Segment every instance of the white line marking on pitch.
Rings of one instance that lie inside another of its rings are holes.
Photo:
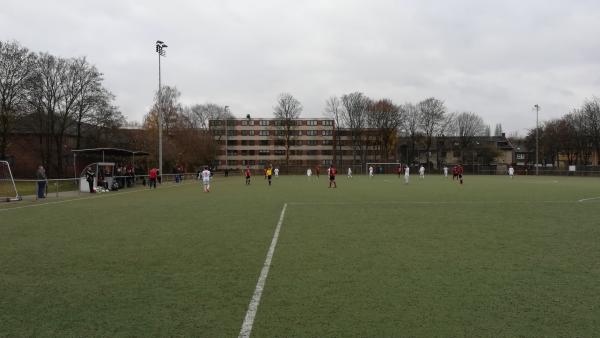
[[[44,202],[37,204],[32,204],[23,206],[13,207],[0,208],[0,212],[4,211],[20,209],[35,207],[72,202],[92,199],[96,199],[121,195],[139,192],[144,191],[149,191],[149,189],[142,188],[131,191],[119,192],[107,194],[97,195],[92,196],[69,199],[58,201],[48,202]],[[177,187],[185,185],[189,185],[194,183],[185,183],[181,184],[163,187],[159,190]]]
[[[533,203],[556,204],[564,204],[577,203],[573,200],[559,200],[555,201],[380,201],[358,202],[288,202],[288,204],[301,206],[304,205],[308,206],[317,205],[335,206],[337,205],[341,206],[350,205],[399,205],[403,204],[408,205],[453,205],[476,204],[529,204]]]
[[[254,320],[260,301],[264,287],[270,268],[272,259],[277,242],[287,206],[287,202],[283,207],[281,214],[274,233],[273,238],[264,263],[252,298],[249,305],[246,315],[241,328],[238,338],[246,338],[250,336],[252,329]]]
[[[600,199],[600,197],[592,197],[594,198],[590,198],[582,199],[578,200],[578,202],[583,202],[593,200]]]

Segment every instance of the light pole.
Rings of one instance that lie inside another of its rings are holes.
[[[228,166],[228,118],[229,106],[225,106],[224,108],[225,112],[225,132],[226,136],[225,145],[225,167],[227,170]]]
[[[162,125],[163,121],[162,112],[162,102],[161,77],[161,57],[166,57],[166,52],[164,49],[168,47],[163,41],[157,40],[156,43],[156,51],[158,55],[159,75],[158,105],[158,116],[159,138],[159,173],[161,177],[160,182],[162,182],[163,168],[162,166],[163,162],[163,156],[162,151],[163,153],[162,138]]]
[[[534,107],[536,111],[536,159],[535,163],[536,169],[535,167],[536,177],[538,174],[538,166],[539,162],[538,158],[539,150],[539,143],[538,128],[539,130],[538,123],[538,119],[540,107],[538,104],[535,104]]]

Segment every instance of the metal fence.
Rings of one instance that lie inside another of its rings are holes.
[[[50,179],[46,180],[44,195],[48,197],[53,197],[58,198],[75,196],[83,194],[79,188],[81,178],[67,178],[65,179]],[[38,192],[38,180],[30,179],[15,179],[15,184],[19,195],[25,199],[36,199]],[[136,175],[134,176],[113,176],[113,179],[119,183],[119,190],[123,190],[143,187],[148,184],[148,175]],[[197,173],[183,173],[181,174],[164,174],[159,177],[158,184],[170,184],[183,182],[187,180],[197,180]]]

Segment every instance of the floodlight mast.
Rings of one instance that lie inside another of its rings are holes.
[[[163,102],[162,98],[161,77],[161,56],[166,58],[166,53],[165,48],[169,47],[162,41],[158,40],[156,42],[156,51],[158,55],[158,78],[159,82],[158,95],[158,118],[159,140],[159,174],[161,177],[160,182],[162,182],[163,168],[163,156],[162,133],[163,116],[162,111],[163,109],[162,104]]]
[[[535,103],[534,108],[536,111],[536,160],[535,167],[536,165],[535,172],[536,176],[538,176],[539,164],[539,158],[538,160],[539,154],[539,138],[538,134],[539,130],[539,125],[538,120],[540,107],[537,103],[536,105]]]

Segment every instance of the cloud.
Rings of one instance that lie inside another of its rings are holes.
[[[596,36],[600,29],[600,3],[593,1],[432,1],[341,1],[171,1],[130,1],[107,0],[100,2],[67,0],[55,3],[38,0],[12,1],[4,4],[0,17],[0,40],[16,39],[32,50],[47,51],[60,56],[85,56],[104,73],[106,86],[117,95],[117,102],[129,120],[141,120],[150,105],[158,83],[158,61],[153,42],[159,38],[169,45],[166,58],[162,60],[164,84],[177,86],[186,104],[210,102],[228,105],[236,115],[271,116],[276,97],[281,92],[290,92],[304,104],[304,116],[322,116],[325,98],[354,91],[362,91],[375,98],[388,97],[399,103],[419,100],[431,96],[445,100],[450,111],[471,111],[480,114],[488,124],[502,123],[506,130],[522,130],[535,123],[531,116],[531,107],[536,103],[542,106],[541,119],[556,118],[582,103],[585,98],[599,95],[600,43]]]

